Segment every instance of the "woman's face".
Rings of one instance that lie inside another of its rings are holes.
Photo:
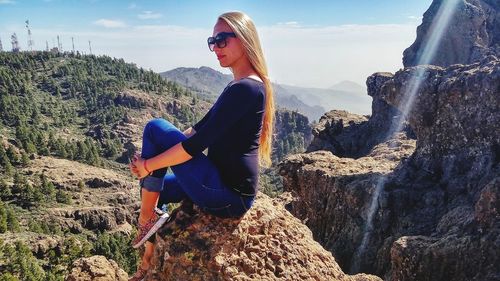
[[[245,53],[241,42],[238,38],[232,37],[226,38],[227,45],[223,48],[219,48],[215,43],[214,48],[214,52],[216,55],[219,62],[222,67],[233,67],[241,61],[245,59]],[[229,25],[223,20],[218,20],[214,27],[213,32],[213,37],[222,32],[233,32]]]

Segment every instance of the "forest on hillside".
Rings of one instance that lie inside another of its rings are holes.
[[[129,246],[132,235],[102,230],[92,230],[76,231],[64,226],[56,219],[36,219],[50,209],[75,207],[76,194],[89,188],[87,183],[80,180],[70,188],[56,181],[52,181],[42,172],[33,173],[26,168],[42,157],[68,160],[124,174],[127,174],[126,161],[136,151],[130,144],[132,137],[119,132],[117,128],[151,112],[170,121],[183,130],[201,118],[210,104],[197,95],[173,82],[165,80],[156,73],[143,69],[119,59],[109,57],[66,53],[62,54],[47,52],[24,52],[20,53],[0,52],[0,267],[0,280],[63,280],[69,266],[76,258],[99,254],[115,260],[124,269],[129,272],[134,271],[137,261],[137,253]],[[276,135],[273,146],[273,159],[275,164],[290,153],[303,152],[310,138],[310,127],[307,118],[294,111],[280,110],[276,116]],[[281,180],[273,167],[262,172],[261,190],[273,197],[281,192]],[[36,251],[26,242],[41,237],[47,239],[55,237],[62,242],[46,251]]]

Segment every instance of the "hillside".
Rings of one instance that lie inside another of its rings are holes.
[[[168,71],[159,74],[169,81],[173,81],[209,99],[213,99],[219,95],[227,84],[232,80],[232,76],[220,72],[208,67],[203,66],[199,68],[178,68]],[[275,95],[275,101],[278,107],[298,112],[308,117],[310,121],[317,121],[321,115],[325,112],[325,108],[318,102],[309,102],[309,99],[316,98],[311,96],[305,98],[301,98],[297,95],[291,93],[279,84],[273,83],[273,87]]]
[[[201,118],[212,104],[199,95],[173,82],[165,80],[155,73],[115,58],[41,52],[29,53],[0,53],[0,271],[0,280],[62,280],[68,272],[68,267],[75,259],[92,255],[103,255],[116,261],[120,267],[129,272],[135,269],[138,254],[129,245],[135,231],[136,213],[139,203],[137,182],[131,177],[126,164],[129,157],[140,150],[142,129],[148,120],[155,117],[165,118],[183,130]],[[290,153],[304,151],[311,137],[309,123],[306,117],[295,112],[280,110],[277,114],[275,149],[273,158],[276,162]],[[282,191],[282,187],[274,168],[263,172],[261,190],[274,196]]]

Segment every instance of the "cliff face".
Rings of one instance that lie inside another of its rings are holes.
[[[386,149],[376,146],[368,156],[356,160],[338,157],[320,152],[292,156],[282,163],[281,168],[285,188],[298,197],[289,209],[310,227],[316,240],[332,251],[345,271],[355,264],[361,271],[374,273],[392,280],[494,280],[500,276],[498,267],[500,247],[498,241],[500,230],[499,203],[500,117],[498,110],[500,87],[500,61],[493,56],[473,65],[458,65],[447,68],[425,66],[422,85],[417,93],[414,105],[408,116],[408,124],[417,136],[415,152],[406,159],[411,152],[403,149],[411,146],[397,138],[385,143]],[[380,95],[389,105],[402,108],[402,97],[419,66],[399,71],[381,86]],[[372,227],[367,227],[368,215],[372,200],[376,203]],[[367,232],[368,239],[360,257],[356,255]],[[382,188],[378,197],[372,198],[381,183]],[[400,155],[394,156],[394,150],[399,151]]]
[[[367,83],[368,95],[372,97],[372,114],[369,118],[365,116],[350,113],[345,111],[333,110],[323,115],[313,130],[314,139],[308,147],[307,152],[322,150],[327,150],[338,156],[345,157],[358,158],[366,155],[378,144],[386,140],[390,137],[389,132],[392,124],[400,114],[399,110],[382,99],[380,89],[385,82],[392,78],[393,74],[389,73],[376,73],[367,78]]]
[[[470,64],[481,60],[488,55],[496,55],[500,54],[500,4],[498,0],[463,0],[458,3],[457,10],[446,29],[436,54],[429,64],[447,67],[453,64]],[[430,31],[435,28],[433,22],[442,4],[447,1],[439,0],[434,0],[429,9],[424,13],[422,23],[417,29],[417,37],[415,41],[409,48],[404,51],[403,62],[404,66],[408,67],[417,65],[425,45],[429,38]]]

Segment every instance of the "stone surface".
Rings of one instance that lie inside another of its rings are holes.
[[[127,273],[120,268],[118,266],[115,261],[111,260],[107,260],[104,256],[93,256],[91,257],[78,259],[73,263],[71,273],[64,279],[67,281],[127,281],[128,277]]]
[[[415,151],[411,153],[410,144],[397,137],[375,146],[367,156],[357,159],[339,158],[325,152],[316,152],[291,156],[281,164],[285,190],[291,191],[296,200],[291,203],[289,210],[311,229],[316,240],[333,253],[344,271],[348,271],[357,263],[361,271],[376,274],[389,280],[498,280],[500,276],[500,226],[499,207],[500,115],[498,110],[500,90],[500,61],[494,57],[489,57],[480,62],[470,65],[455,65],[448,68],[421,66],[402,70],[383,83],[379,91],[380,97],[395,108],[402,107],[403,96],[414,74],[423,68],[422,85],[418,91],[407,121],[417,138]],[[364,233],[369,233],[361,259],[354,255],[359,249]],[[373,227],[366,229],[369,209],[374,201]],[[382,188],[379,196],[373,201],[373,195],[379,182]]]
[[[432,59],[429,64],[446,67],[455,64],[469,64],[477,62],[490,55],[500,56],[500,1],[496,0],[460,0],[456,11],[452,17],[448,26],[445,30],[440,43],[437,47],[436,55]],[[417,65],[422,52],[433,28],[433,22],[436,18],[440,5],[447,1],[439,0],[434,0],[428,10],[424,13],[422,23],[417,29],[417,37],[414,43],[404,51],[403,62],[404,66],[408,67]]]
[[[406,159],[413,153],[415,146],[415,140],[405,139],[403,140],[390,140],[375,147],[370,155],[357,159],[341,158],[326,151],[320,151],[290,156],[280,164],[280,173],[283,177],[283,183],[286,191],[290,191],[296,199],[289,204],[289,210],[306,224],[313,232],[315,240],[332,252],[343,269],[348,272],[355,251],[363,236],[363,228],[371,197],[380,178],[391,173],[402,160]],[[392,214],[385,214],[382,218],[381,226],[376,229],[382,237],[391,224]],[[388,206],[389,196],[384,192],[380,198],[380,205]]]
[[[372,98],[372,115],[368,117],[338,110],[333,110],[323,115],[313,130],[314,139],[308,147],[307,152],[322,150],[327,150],[338,156],[343,157],[359,158],[366,155],[378,144],[385,141],[391,137],[391,125],[400,117],[400,111],[382,99],[380,90],[383,84],[394,76],[390,73],[381,72],[374,74],[367,78],[367,85],[368,93]],[[411,130],[406,129],[407,137],[412,137]]]
[[[153,268],[148,274],[146,280],[381,280],[377,277],[364,274],[351,276],[342,272],[332,255],[312,239],[311,231],[296,218],[291,215],[284,207],[290,199],[284,195],[273,200],[260,192],[254,205],[241,219],[221,219],[199,211],[197,207],[187,203],[172,214],[174,220],[166,224],[156,235],[156,247],[152,262]]]

